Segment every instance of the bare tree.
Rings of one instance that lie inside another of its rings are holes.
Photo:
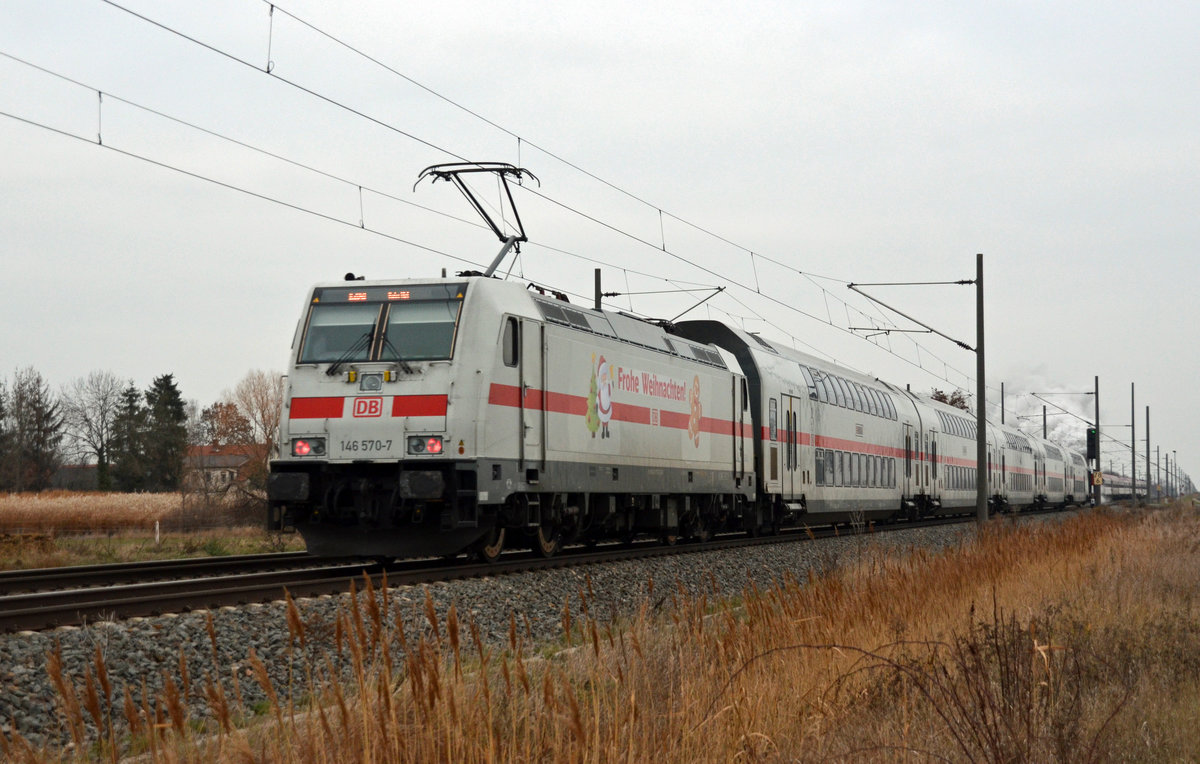
[[[282,374],[259,370],[252,370],[240,381],[231,394],[226,393],[224,402],[233,404],[249,424],[252,441],[250,445],[253,455],[253,464],[249,472],[252,484],[259,488],[265,486],[269,458],[273,451],[278,430],[284,386]]]
[[[14,456],[13,433],[14,425],[10,420],[11,410],[10,399],[5,381],[0,378],[0,490],[10,490],[15,481],[15,460]]]
[[[108,371],[93,371],[84,378],[77,378],[63,388],[61,394],[62,413],[68,450],[74,455],[87,459],[95,458],[97,466],[97,486],[102,490],[111,490],[112,480],[109,469],[115,422],[120,409],[122,392],[126,383]]]

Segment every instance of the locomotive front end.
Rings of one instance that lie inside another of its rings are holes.
[[[409,554],[451,554],[469,545],[480,533],[476,516],[475,466],[450,435],[470,425],[453,421],[452,392],[473,398],[472,379],[456,380],[454,359],[470,282],[461,279],[418,282],[346,282],[315,287],[296,333],[280,429],[280,453],[272,463],[268,487],[269,526],[297,528],[311,553],[329,555],[398,556]]]

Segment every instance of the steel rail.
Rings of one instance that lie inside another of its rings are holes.
[[[199,574],[238,570],[267,569],[310,563],[317,559],[305,552],[288,552],[160,560],[0,571],[0,595],[55,589],[140,582],[150,578],[161,578],[193,573]]]
[[[666,544],[650,539],[626,544],[608,543],[593,547],[573,547],[547,559],[526,551],[504,553],[496,562],[449,562],[442,560],[407,560],[387,565],[369,559],[356,562],[327,562],[300,570],[275,570],[44,592],[0,595],[0,632],[38,630],[139,617],[275,601],[288,594],[296,598],[346,594],[354,584],[361,589],[369,577],[372,586],[396,587],[488,576],[495,576],[683,554],[709,552],[759,545],[838,537],[860,538],[877,533],[967,522],[972,516],[943,516],[915,522],[789,528],[774,535],[751,536],[730,533],[707,540]],[[1023,511],[1014,517],[1028,516],[1035,512]]]

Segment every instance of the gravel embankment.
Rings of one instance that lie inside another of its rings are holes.
[[[60,645],[65,673],[82,690],[84,672],[93,665],[96,648],[101,650],[113,688],[118,719],[125,686],[139,703],[144,687],[152,698],[162,691],[166,676],[181,686],[181,654],[192,682],[188,699],[193,717],[208,716],[203,690],[205,675],[220,676],[232,696],[230,677],[236,673],[241,694],[248,709],[263,700],[263,693],[250,674],[247,659],[252,648],[270,671],[273,684],[281,695],[287,686],[289,666],[302,671],[301,651],[292,647],[283,603],[214,611],[217,666],[204,612],[34,633],[0,635],[0,731],[16,730],[34,744],[70,740],[57,711],[59,699],[46,669],[47,655]],[[894,531],[870,535],[683,555],[578,568],[392,589],[391,597],[410,640],[429,629],[424,610],[426,587],[442,620],[453,602],[463,622],[473,618],[483,636],[497,643],[507,642],[510,612],[515,612],[523,631],[526,619],[536,643],[561,637],[564,602],[569,602],[574,615],[580,613],[580,596],[591,577],[590,613],[602,619],[636,612],[649,594],[656,603],[681,585],[691,592],[709,591],[713,583],[725,594],[738,594],[751,582],[762,589],[789,572],[800,580],[810,570],[827,569],[847,561],[872,544],[892,548],[942,548],[975,531],[972,524]],[[297,601],[306,625],[310,651],[332,648],[335,615],[347,596]]]

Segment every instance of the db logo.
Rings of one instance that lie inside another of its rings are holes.
[[[353,408],[353,417],[381,417],[383,410],[383,397],[360,397],[354,399]]]

